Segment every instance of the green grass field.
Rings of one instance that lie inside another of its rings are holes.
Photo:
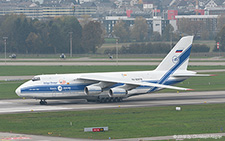
[[[72,73],[79,73],[98,72],[102,72],[121,71],[133,71],[148,70],[152,70],[157,66],[139,66],[141,67],[133,66],[0,66],[0,76],[18,76],[29,75],[48,74],[53,74]]]
[[[180,111],[176,111],[174,106],[153,107],[139,108],[133,108],[125,109],[121,108],[100,110],[80,111],[40,113],[32,113],[14,114],[0,115],[0,131],[5,132],[24,133],[29,134],[44,135],[48,136],[48,132],[52,132],[52,136],[58,136],[78,138],[107,139],[110,137],[115,139],[126,138],[151,137],[158,136],[190,134],[213,133],[221,132],[221,129],[225,129],[225,104],[203,104],[201,105],[185,105],[181,106],[182,110]],[[104,126],[108,126],[110,131],[97,133],[83,132],[84,127],[101,127]],[[70,123],[70,122],[72,122],[72,127]]]
[[[1,89],[0,94],[0,100],[3,99],[17,99],[19,98],[16,94],[15,92],[16,88],[20,86],[21,84],[25,82],[26,81],[19,81],[15,82],[0,82],[0,91]]]
[[[21,76],[30,75],[49,74],[53,74],[72,73],[79,73],[98,72],[107,72],[130,71],[145,71],[152,70],[156,68],[156,66],[0,66],[0,76]],[[188,69],[191,70],[201,70],[220,69],[225,69],[225,66],[189,66]]]

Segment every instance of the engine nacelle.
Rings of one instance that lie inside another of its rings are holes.
[[[84,89],[85,94],[88,95],[96,95],[101,93],[102,92],[102,88],[98,86],[89,85],[91,86],[86,86]]]
[[[127,93],[127,90],[120,88],[111,88],[109,91],[109,96],[112,97],[125,97],[123,96],[127,95],[128,91]]]

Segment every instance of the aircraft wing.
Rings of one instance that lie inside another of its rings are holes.
[[[154,83],[134,81],[127,79],[120,79],[112,77],[108,77],[97,75],[96,76],[92,75],[84,75],[80,77],[77,79],[85,80],[89,80],[101,82],[116,83],[120,83],[129,85],[138,86],[147,86],[154,87],[165,88],[179,90],[191,90],[193,89],[179,87],[168,85],[166,85]]]

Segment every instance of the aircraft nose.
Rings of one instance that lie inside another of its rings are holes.
[[[20,87],[18,87],[15,92],[16,92],[16,93],[19,97],[21,93],[21,91]]]

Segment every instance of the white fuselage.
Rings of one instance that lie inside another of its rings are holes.
[[[81,74],[66,74],[44,75],[40,75],[33,77],[36,79],[30,80],[19,87],[16,91],[17,95],[21,97],[29,98],[42,99],[46,99],[69,98],[84,98],[100,96],[108,97],[109,95],[109,88],[117,87],[121,85],[121,86],[124,84],[113,84],[108,88],[104,89],[101,93],[94,95],[87,95],[84,90],[85,87],[96,83],[96,81],[87,80],[83,80],[77,79],[81,77],[80,76],[84,75],[84,73],[79,73]],[[155,83],[159,82],[160,78],[167,72],[145,71],[138,71],[134,72],[119,72],[97,73],[85,73],[86,76],[90,75],[91,76],[93,75],[101,77],[108,76],[118,79],[125,80],[130,80],[136,82],[148,82]],[[123,97],[128,97],[132,95],[150,93],[160,89],[161,88],[153,89],[153,87],[144,86],[140,86],[128,91],[128,93]],[[182,81],[187,79],[183,77],[178,79],[176,78],[170,77],[162,84],[170,85],[175,84]],[[190,73],[194,73],[189,71],[188,71]]]

